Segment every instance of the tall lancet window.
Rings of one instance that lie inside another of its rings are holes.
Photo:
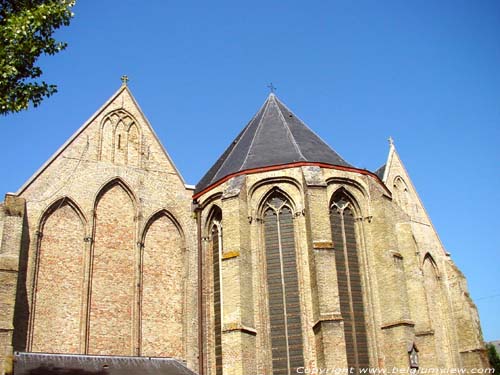
[[[222,224],[221,226],[222,215],[220,209],[215,209],[210,224],[210,236],[211,252],[213,299],[213,316],[214,338],[215,372],[216,375],[222,375],[223,371],[222,360],[222,340],[221,336],[222,328],[222,295],[221,284],[222,232]]]
[[[272,374],[289,374],[296,373],[298,368],[304,366],[299,292],[292,210],[288,201],[282,194],[275,193],[265,202],[264,213],[265,257],[266,256],[269,316],[271,344],[272,350]]]
[[[344,322],[344,329],[348,366],[358,372],[360,368],[369,368],[369,361],[368,346],[365,322],[361,280],[358,251],[355,230],[354,209],[351,201],[343,194],[337,194],[333,199],[330,211],[330,216],[335,255],[341,314]]]

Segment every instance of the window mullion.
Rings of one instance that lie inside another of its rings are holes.
[[[280,216],[280,211],[277,211],[276,214],[277,223],[278,239],[278,243],[280,266],[280,271],[282,290],[283,307],[284,319],[285,339],[286,343],[287,365],[288,372],[289,374],[291,369],[290,360],[289,346],[288,323],[287,309],[286,298],[286,288],[284,276],[283,254],[282,243],[281,229]]]

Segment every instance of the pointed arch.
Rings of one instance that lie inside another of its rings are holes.
[[[221,222],[222,220],[222,209],[217,204],[213,204],[210,208],[210,209],[205,221],[205,233],[210,234],[210,230],[215,220]]]
[[[184,231],[182,227],[176,217],[167,209],[164,208],[159,210],[154,213],[147,219],[142,231],[141,238],[141,243],[143,243],[150,226],[159,218],[163,216],[166,216],[178,230],[183,244],[184,246],[185,240],[185,236]]]
[[[268,190],[261,199],[257,209],[261,218],[267,208],[267,204],[271,197],[282,197],[286,204],[290,209],[293,216],[297,211],[297,207],[296,203],[290,195],[278,186],[274,186]]]
[[[425,265],[428,264],[430,265],[432,270],[434,274],[437,279],[440,279],[440,274],[438,266],[430,252],[427,252],[424,257],[422,263],[422,265],[423,269]]]
[[[361,208],[357,200],[353,194],[349,190],[342,186],[333,192],[330,201],[330,208],[333,204],[341,199],[349,203],[352,214],[356,217],[361,215]]]
[[[264,232],[265,256],[265,270],[267,291],[268,319],[270,334],[272,369],[273,374],[295,373],[299,367],[304,366],[303,349],[302,320],[299,287],[294,220],[293,202],[280,188],[272,188],[264,197],[260,206]]]
[[[94,201],[94,212],[97,206],[97,205],[102,197],[106,192],[112,188],[117,185],[121,187],[126,193],[134,205],[134,209],[137,209],[137,198],[135,194],[128,184],[120,177],[113,177],[101,186],[96,195]]]
[[[81,349],[81,324],[84,314],[82,307],[84,285],[85,259],[85,244],[86,220],[78,206],[70,197],[62,197],[51,204],[42,215],[39,224],[39,240],[37,244],[37,260],[33,301],[31,337],[31,350],[41,352],[79,353]]]
[[[184,241],[183,231],[179,223],[171,213],[166,210],[162,209],[151,216],[145,226],[142,239],[141,263],[140,326],[140,355],[183,358],[185,354],[183,322],[185,307],[184,283],[187,278],[187,272],[185,260]]]
[[[407,184],[401,175],[397,175],[393,180],[393,187],[392,185],[393,197],[396,202],[405,213],[409,214],[410,204],[409,189]]]
[[[338,184],[343,186],[336,190],[342,189],[350,195],[354,197],[354,195],[346,189],[346,186],[356,191],[365,199],[369,197],[370,195],[366,187],[362,184],[357,181],[350,178],[340,177],[336,176],[334,177],[330,177],[326,179],[327,184]]]
[[[217,192],[215,193],[210,195],[204,198],[203,201],[199,201],[199,199],[197,200],[200,208],[201,209],[204,211],[210,206],[213,202],[218,201],[222,198],[223,193],[221,192]]]
[[[137,215],[135,196],[126,184],[119,178],[114,178],[106,184],[97,194],[94,209],[94,221],[93,248],[91,259],[90,289],[91,293],[89,310],[88,335],[88,350],[90,354],[131,355],[135,352],[135,346],[133,342],[134,322],[133,318],[135,290],[137,227],[136,219]]]
[[[140,152],[141,142],[140,134],[138,126],[133,122],[129,127],[128,131],[127,142],[127,164],[131,166],[138,167],[140,166]]]
[[[248,192],[248,196],[253,196],[256,191],[260,188],[266,185],[285,184],[292,186],[301,192],[301,183],[296,179],[291,177],[285,176],[280,176],[278,177],[272,177],[264,178],[259,180],[249,187]]]
[[[429,358],[433,366],[440,367],[447,367],[447,354],[442,349],[447,346],[446,320],[446,308],[447,302],[445,297],[442,283],[441,283],[439,270],[435,261],[431,254],[427,253],[424,257],[422,265],[422,269],[424,281],[424,285],[427,302],[427,306],[429,314],[429,324],[433,334],[430,344],[421,349],[425,358]]]
[[[408,191],[408,186],[406,182],[401,175],[398,175],[394,177],[393,182],[393,186],[405,191]]]
[[[369,360],[367,330],[365,320],[365,312],[361,276],[359,248],[357,241],[355,215],[360,210],[357,202],[345,188],[341,187],[332,195],[330,206],[330,220],[335,256],[335,260],[341,313],[344,323],[344,334],[347,356],[347,363],[349,368],[355,368],[358,373],[360,369],[369,368]]]
[[[100,145],[99,160],[106,161],[112,161],[113,151],[113,143],[114,129],[114,125],[111,118],[106,118],[103,122],[101,129],[101,140]]]
[[[214,204],[210,209],[207,219],[205,224],[208,242],[208,246],[206,256],[209,274],[208,281],[209,279],[211,294],[207,313],[208,321],[208,327],[211,327],[209,336],[214,344],[212,353],[210,353],[210,358],[213,363],[211,367],[215,370],[215,375],[222,375],[223,371],[222,344],[223,306],[222,279],[222,262],[223,242],[222,211],[220,207]]]
[[[67,196],[63,196],[58,198],[47,206],[47,207],[42,213],[39,225],[39,231],[43,233],[43,229],[47,218],[55,211],[59,208],[64,205],[68,205],[73,209],[80,219],[84,225],[87,225],[87,219],[83,211],[75,201],[71,197]]]
[[[105,115],[101,121],[100,138],[99,159],[105,161],[110,161],[122,165],[140,166],[142,135],[140,126],[132,114],[123,109],[117,109]]]

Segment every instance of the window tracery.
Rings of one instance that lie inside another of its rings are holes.
[[[100,160],[112,162],[121,165],[140,166],[140,155],[141,143],[140,130],[135,119],[130,114],[123,110],[117,110],[107,115],[102,123],[101,134],[100,139],[101,139],[99,156]]]
[[[266,273],[268,293],[268,300],[272,366],[273,366],[272,374],[288,374],[295,373],[297,369],[304,365],[300,302],[293,219],[293,214],[290,203],[286,197],[278,192],[274,192],[266,201],[263,214],[266,265],[267,269]]]
[[[341,313],[343,318],[348,367],[358,372],[363,368],[369,368],[369,358],[362,288],[358,249],[356,238],[354,210],[352,201],[341,192],[334,197],[330,210],[330,218],[334,247]]]
[[[217,207],[215,207],[209,227],[211,254],[211,262],[213,298],[213,323],[214,345],[215,367],[215,375],[222,375],[223,371],[222,354],[222,311],[223,307],[222,294],[222,248],[223,244],[222,239],[222,211]]]

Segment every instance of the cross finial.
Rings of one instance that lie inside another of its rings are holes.
[[[127,83],[129,80],[128,76],[127,75],[123,75],[122,77],[121,75],[121,80],[123,85],[127,85]]]
[[[394,146],[394,140],[391,135],[388,139],[390,146]]]
[[[269,88],[271,94],[272,93],[274,94],[276,90],[276,88],[273,84],[272,82],[266,86]]]

